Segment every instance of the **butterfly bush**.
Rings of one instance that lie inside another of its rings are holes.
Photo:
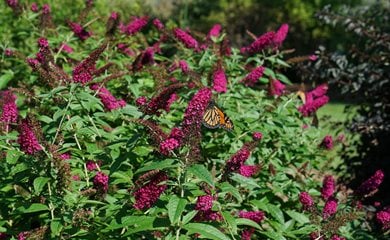
[[[348,136],[333,141],[332,137],[346,132],[333,130],[323,139],[319,138],[323,129],[312,126],[310,116],[329,101],[327,84],[322,84],[306,92],[302,104],[289,85],[285,75],[287,67],[294,61],[286,60],[291,52],[282,50],[292,24],[283,23],[277,30],[261,33],[252,42],[246,41],[239,46],[232,43],[227,32],[231,27],[216,23],[205,33],[178,27],[177,23],[141,14],[143,9],[131,11],[139,14],[125,19],[111,4],[102,14],[98,4],[88,0],[79,11],[76,5],[64,16],[65,3],[42,4],[8,1],[0,11],[6,20],[0,32],[11,39],[2,50],[0,94],[0,199],[2,219],[0,238],[13,239],[54,239],[63,238],[114,239],[177,239],[215,238],[222,239],[324,239],[362,238],[359,232],[370,233],[379,238],[389,229],[389,212],[386,203],[371,203],[370,197],[379,192],[386,176],[384,170],[378,170],[358,187],[353,189],[334,172],[343,148],[348,142]],[[365,209],[375,209],[370,218],[365,217]],[[332,149],[332,156],[327,156],[325,149]],[[215,123],[215,128],[209,128],[208,120]],[[212,114],[206,120],[205,111]],[[24,26],[31,26],[28,34]]]

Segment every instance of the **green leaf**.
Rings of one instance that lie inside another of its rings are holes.
[[[26,213],[30,213],[44,211],[48,211],[49,209],[46,205],[42,204],[34,203],[33,204],[24,206],[22,206],[16,209],[16,212],[19,213],[25,214]]]
[[[206,168],[206,167],[202,165],[196,164],[189,168],[188,171],[197,177],[201,180],[207,183],[211,186],[214,186],[214,183],[212,177],[210,173]]]
[[[176,196],[172,196],[169,201],[167,205],[168,213],[169,218],[172,224],[175,224],[180,219],[181,215],[182,214],[187,203],[188,202],[184,199],[179,198]]]
[[[236,219],[232,216],[231,212],[222,212],[223,217],[225,220],[229,228],[233,234],[237,234],[237,224]]]
[[[268,210],[268,211],[279,223],[283,224],[285,222],[283,212],[281,210],[279,206],[271,205],[271,204],[267,206]]]
[[[196,215],[199,212],[195,210],[194,210],[192,211],[191,211],[185,215],[183,216],[182,220],[182,224],[184,225],[191,221]]]
[[[12,164],[12,165],[16,163],[20,156],[23,155],[20,151],[14,150],[8,150],[7,153],[6,157],[6,161],[8,164]]]
[[[260,229],[261,231],[261,228],[259,224],[249,219],[243,218],[239,218],[237,219],[236,220],[236,224],[239,225],[243,225],[250,226],[254,228]]]
[[[182,227],[187,230],[188,230],[188,234],[192,234],[196,233],[201,235],[201,237],[216,240],[227,240],[231,239],[229,238],[218,229],[210,225],[199,223],[190,223]]]
[[[37,177],[36,180],[35,178],[33,183],[34,189],[36,194],[39,195],[39,194],[42,190],[45,185],[50,179],[51,178],[43,177]]]
[[[308,217],[301,213],[295,211],[289,210],[286,211],[286,212],[291,218],[295,220],[299,223],[302,224],[309,223],[310,221]]]
[[[156,161],[152,162],[149,164],[145,164],[145,166],[139,169],[135,172],[135,174],[143,172],[157,169],[160,170],[169,168],[173,168],[177,167],[177,164],[174,164],[174,160],[172,159],[166,159],[168,160],[160,161]]]
[[[50,227],[52,235],[57,236],[59,235],[63,227],[63,226],[60,221],[57,221],[55,220],[50,223]]]
[[[13,71],[11,70],[7,70],[9,71],[5,71],[1,74],[0,75],[0,89],[2,89],[6,88],[9,82],[13,79],[14,75]]]
[[[221,189],[221,193],[225,193],[230,194],[236,198],[238,202],[242,202],[243,200],[241,195],[238,189],[230,184],[226,182],[223,182],[220,187]]]

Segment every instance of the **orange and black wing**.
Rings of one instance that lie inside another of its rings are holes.
[[[210,128],[214,129],[220,127],[220,115],[218,110],[219,110],[214,104],[210,104],[205,111],[204,115],[203,116],[203,120],[202,122],[205,127]]]

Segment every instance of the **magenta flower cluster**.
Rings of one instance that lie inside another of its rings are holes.
[[[94,90],[98,92],[97,95],[100,99],[104,106],[107,111],[111,111],[126,106],[126,102],[123,100],[118,100],[111,94],[109,90],[101,86],[98,85],[100,84],[94,84],[90,86],[90,89]]]
[[[281,46],[287,35],[289,27],[288,24],[282,24],[282,26],[278,29],[276,33],[272,31],[268,32],[265,33],[256,39],[253,43],[248,46],[244,47],[241,48],[241,53],[245,53],[254,54],[260,52],[265,49],[270,47],[274,47],[277,48]]]
[[[213,203],[213,196],[211,195],[202,195],[204,196],[199,196],[196,203],[195,210],[203,211],[207,211],[212,209]]]
[[[196,221],[220,221],[222,220],[222,216],[219,212],[215,211],[212,210],[213,203],[214,197],[211,195],[202,195],[204,196],[199,196],[196,203],[195,210],[198,210],[198,212],[194,219]]]
[[[81,40],[83,41],[91,37],[92,33],[87,31],[84,27],[79,24],[75,22],[70,22],[69,20],[68,24],[71,29],[75,35],[76,36]]]
[[[329,197],[324,206],[322,216],[323,214],[323,219],[325,219],[329,218],[329,217],[334,215],[337,211],[338,204],[337,199],[333,198],[335,197]]]
[[[297,109],[302,113],[303,116],[308,116],[315,112],[329,101],[329,97],[325,95],[327,93],[328,87],[326,84],[322,84],[313,90],[305,94],[306,102],[301,106]]]
[[[285,85],[280,82],[279,80],[275,79],[271,79],[270,82],[269,95],[272,96],[281,96],[283,93],[285,89]]]
[[[383,210],[376,213],[376,219],[378,223],[382,226],[382,229],[386,230],[390,229],[390,207],[388,207]]]
[[[250,177],[258,173],[260,169],[260,167],[255,165],[242,165],[241,167],[240,165],[239,171],[238,171],[240,175],[244,176],[245,177]]]
[[[365,195],[370,193],[376,190],[380,186],[384,179],[384,172],[381,170],[377,170],[372,176],[361,184],[356,191],[357,194],[361,195]]]
[[[199,45],[198,43],[190,34],[179,28],[175,28],[174,30],[173,28],[173,33],[176,39],[183,43],[186,48],[194,49],[198,49]]]
[[[158,199],[162,193],[166,190],[167,186],[167,185],[161,183],[168,180],[168,176],[163,172],[159,172],[153,176],[148,183],[147,183],[138,189],[133,193],[134,196],[136,201],[133,207],[139,210],[147,209],[151,207]]]
[[[326,135],[323,139],[320,145],[320,146],[326,148],[324,149],[331,150],[333,147],[333,140],[332,136],[328,135]]]
[[[17,142],[19,143],[20,147],[21,150],[27,154],[32,155],[41,150],[42,150],[42,147],[41,147],[35,134],[32,127],[27,119],[24,119],[19,126],[19,134]]]
[[[96,188],[99,192],[100,191],[104,193],[107,192],[108,188],[109,177],[105,174],[104,173],[99,171],[100,172],[97,172],[95,176],[93,182],[95,190]]]
[[[326,200],[333,195],[335,191],[336,183],[333,177],[334,176],[328,175],[324,178],[323,182],[323,186],[321,190],[321,195],[324,200]]]
[[[176,128],[173,128],[169,136],[164,140],[160,143],[160,153],[162,153],[164,155],[168,156],[171,151],[178,148],[181,144],[183,137],[183,133],[181,129],[174,127]]]
[[[246,85],[246,86],[253,87],[263,75],[265,68],[262,66],[258,66],[260,67],[257,67],[248,74],[245,78],[240,81]]]
[[[302,205],[303,205],[303,209],[307,210],[311,208],[314,204],[314,202],[312,198],[309,194],[310,193],[305,192],[301,192],[299,196],[299,200]]]
[[[185,137],[192,136],[193,136],[194,132],[191,132],[194,130],[199,132],[200,130],[202,120],[204,111],[205,111],[211,99],[212,93],[210,89],[208,88],[202,88],[196,93],[190,101],[186,109],[184,114],[184,118],[182,123],[182,127],[183,133]]]
[[[214,71],[213,76],[213,90],[220,93],[225,93],[227,90],[227,80],[226,75],[222,67],[218,67],[216,71]]]
[[[223,27],[219,24],[215,24],[210,30],[207,36],[210,40],[211,38],[212,37],[218,37],[220,35],[222,28]]]
[[[135,18],[129,23],[127,25],[121,24],[120,27],[121,32],[122,32],[128,35],[133,35],[140,31],[141,31],[141,29],[147,25],[149,18],[148,16],[144,16],[142,17],[137,17]]]
[[[0,91],[0,111],[1,109],[0,122],[4,122],[7,127],[9,123],[13,123],[17,122],[18,116],[18,111],[16,103],[16,97],[11,91],[7,90],[5,91]]]
[[[260,211],[240,211],[239,213],[239,217],[249,219],[257,223],[259,223],[263,220],[265,216],[264,212]]]
[[[261,140],[263,136],[261,132],[255,132],[252,134],[253,140],[259,141],[257,140]]]
[[[162,30],[166,27],[164,25],[160,20],[156,18],[154,19],[153,19],[152,23],[157,29],[161,31]]]

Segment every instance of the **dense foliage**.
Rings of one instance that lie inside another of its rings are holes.
[[[389,94],[390,88],[390,29],[389,25],[390,9],[383,4],[354,8],[344,8],[338,11],[332,11],[329,6],[318,13],[318,18],[325,24],[345,29],[345,33],[354,41],[340,43],[345,51],[334,51],[321,48],[319,52],[320,58],[316,63],[311,63],[302,68],[302,74],[318,81],[327,81],[334,86],[340,89],[343,94],[347,94],[349,101],[360,105],[353,120],[347,123],[347,128],[359,134],[360,139],[356,139],[357,151],[346,148],[345,157],[349,166],[348,170],[354,179],[361,179],[373,173],[376,169],[381,168],[386,172],[390,172],[389,163],[390,116],[389,118],[390,104]],[[388,192],[383,192],[377,195],[384,205],[390,204],[390,196]],[[386,179],[384,184],[387,189],[390,185],[390,179]],[[351,183],[355,187],[358,183],[356,181]]]
[[[328,102],[326,84],[305,93],[289,93],[285,88],[289,81],[280,71],[290,66],[283,60],[286,53],[281,50],[289,28],[287,23],[258,37],[250,44],[239,49],[230,47],[224,31],[218,23],[207,33],[194,38],[191,31],[167,26],[156,18],[145,16],[124,19],[116,12],[97,17],[93,1],[87,1],[78,15],[68,15],[66,20],[59,18],[63,6],[27,4],[6,0],[0,8],[0,15],[7,23],[0,30],[9,34],[2,39],[0,98],[0,239],[192,239],[196,238],[219,239],[325,239],[371,239],[386,237],[389,227],[388,209],[378,210],[374,220],[365,215],[360,201],[378,190],[385,175],[380,168],[354,191],[348,189],[332,175],[335,159],[344,142],[342,137],[323,136],[319,129],[311,125],[316,110]],[[372,223],[373,233],[368,227],[368,222]]]

